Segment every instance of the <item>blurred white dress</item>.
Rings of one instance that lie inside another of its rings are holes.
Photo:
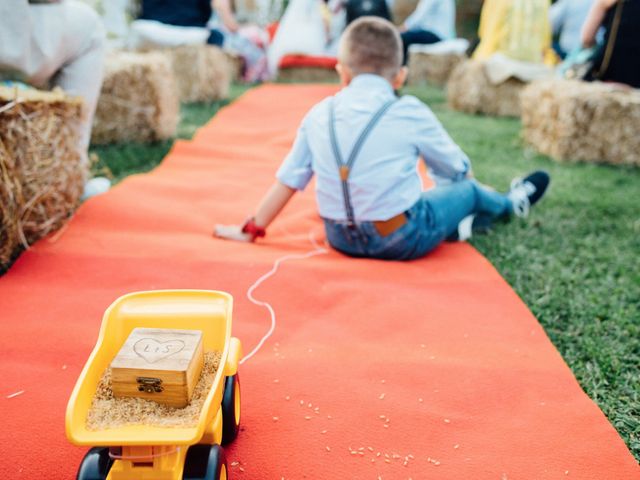
[[[315,56],[320,56],[325,54],[328,41],[326,28],[323,19],[322,0],[291,0],[288,5],[279,25],[277,32],[269,48],[268,55],[269,69],[272,74],[276,74],[280,60],[286,55],[295,54]]]

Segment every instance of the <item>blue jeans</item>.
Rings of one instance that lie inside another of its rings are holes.
[[[406,64],[408,60],[408,50],[411,45],[416,44],[432,44],[441,41],[440,37],[430,31],[418,29],[414,30],[409,30],[402,33],[401,34],[403,45],[403,64]]]
[[[423,193],[419,201],[405,213],[408,222],[388,236],[380,236],[373,222],[368,221],[358,222],[355,228],[350,228],[346,221],[324,220],[327,238],[331,246],[337,250],[354,257],[365,257],[392,260],[408,260],[422,257],[456,232],[460,221],[470,214],[493,219],[510,215],[512,207],[511,201],[505,195],[485,188],[474,180],[464,180],[451,185],[434,188]]]

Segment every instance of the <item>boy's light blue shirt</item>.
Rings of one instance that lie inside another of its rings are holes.
[[[415,10],[405,21],[405,26],[410,30],[424,30],[429,31],[439,36],[441,40],[447,40],[455,38],[455,19],[456,9],[454,0],[420,0]]]
[[[470,167],[469,159],[453,141],[428,107],[413,96],[404,96],[393,105],[381,119],[364,144],[349,176],[350,192],[356,220],[361,221],[387,220],[407,210],[417,202],[422,192],[422,183],[417,170],[417,159],[421,155],[436,183],[443,184],[464,179]],[[303,120],[292,148],[276,175],[280,182],[294,189],[303,190],[315,173],[317,177],[316,192],[319,213],[324,218],[335,220],[346,220],[346,215],[339,170],[332,150],[329,131],[329,104],[334,98],[337,139],[345,162],[357,138],[376,111],[394,96],[391,84],[380,76],[365,74],[355,77],[349,86],[313,107]]]

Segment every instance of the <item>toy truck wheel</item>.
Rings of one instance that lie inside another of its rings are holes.
[[[78,471],[77,480],[105,480],[114,461],[109,457],[109,448],[99,447],[95,447],[90,449],[83,459]]]
[[[226,445],[232,442],[237,436],[240,426],[240,384],[237,372],[235,375],[226,377],[223,398],[221,407],[222,411],[223,432],[222,435],[222,445]]]
[[[189,447],[185,461],[183,480],[228,480],[226,459],[222,448],[218,445],[203,445],[199,444]]]

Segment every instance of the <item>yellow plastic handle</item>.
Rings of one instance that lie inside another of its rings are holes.
[[[239,362],[242,355],[242,348],[240,340],[238,338],[232,337],[229,344],[229,351],[226,364],[224,372],[225,376],[231,376],[237,374]]]

